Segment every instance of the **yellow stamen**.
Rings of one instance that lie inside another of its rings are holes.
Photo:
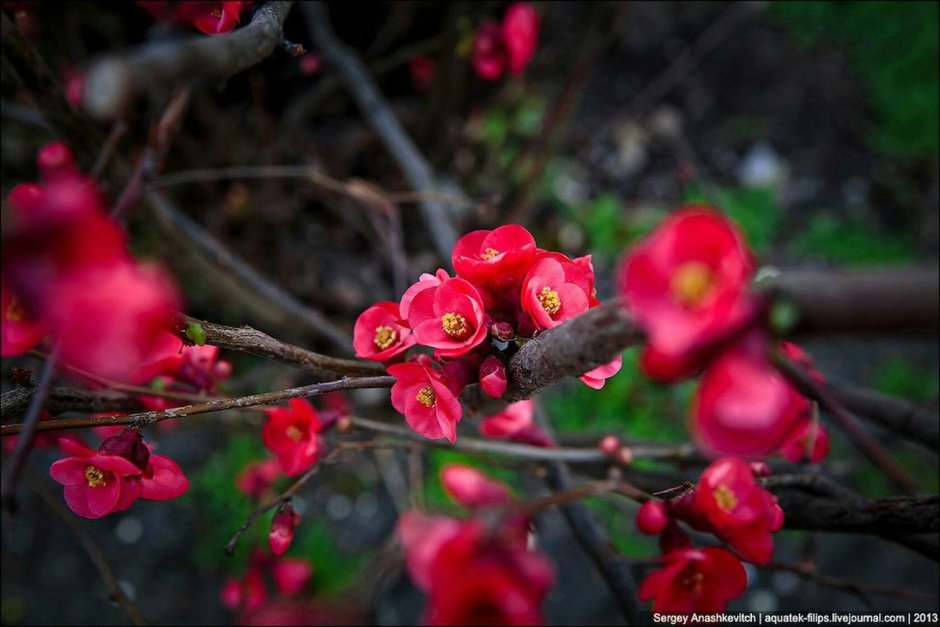
[[[106,486],[107,482],[105,477],[105,473],[100,469],[94,466],[88,466],[85,470],[85,476],[88,486],[93,488]]]
[[[712,290],[715,282],[713,272],[706,264],[696,261],[689,261],[679,266],[671,279],[671,289],[673,297],[682,305],[688,307],[699,307]]]
[[[388,326],[378,326],[375,330],[374,344],[381,350],[385,350],[394,344],[397,339],[397,334],[394,329]]]
[[[542,288],[542,289],[538,295],[538,300],[545,311],[550,315],[554,315],[559,312],[561,305],[561,301],[558,292],[546,286]]]
[[[6,319],[10,321],[21,321],[25,319],[26,315],[24,310],[15,296],[12,296],[5,313]]]
[[[299,442],[302,438],[302,432],[296,425],[291,425],[287,427],[285,432],[288,437],[295,442]]]
[[[471,331],[466,319],[462,315],[450,312],[443,315],[441,319],[443,330],[451,337],[458,340],[462,340],[469,336]]]
[[[682,580],[683,587],[692,594],[697,594],[701,589],[704,576],[701,572],[697,572]]]
[[[731,513],[738,505],[738,499],[734,493],[728,486],[721,484],[713,491],[713,496],[718,506],[727,513]]]
[[[430,408],[436,404],[436,394],[431,386],[425,386],[419,390],[416,398],[423,406]]]
[[[493,248],[488,247],[480,254],[480,258],[484,260],[488,260],[500,254],[500,251]]]

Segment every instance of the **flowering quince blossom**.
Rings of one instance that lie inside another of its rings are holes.
[[[412,429],[431,439],[445,438],[452,442],[456,441],[456,425],[462,416],[462,410],[459,402],[438,373],[428,365],[416,362],[410,362],[387,367],[388,372],[397,379],[391,390],[391,399],[393,407],[405,416],[406,420]]]
[[[87,448],[77,439],[60,438],[60,444],[71,456],[53,463],[50,469],[50,476],[65,487],[65,502],[73,512],[85,518],[99,518],[113,512],[127,510],[138,497],[153,500],[167,500],[181,496],[188,490],[188,481],[177,464],[168,457],[153,454],[136,430],[126,428],[122,433],[105,440],[97,451]]]
[[[827,458],[830,448],[829,436],[824,426],[817,421],[811,420],[805,420],[800,423],[780,447],[780,453],[783,458],[793,463],[798,463],[804,460],[814,463],[819,463]]]
[[[415,339],[405,320],[401,317],[398,303],[383,301],[367,309],[356,319],[353,343],[357,357],[378,361],[387,361],[402,353],[415,344]]]
[[[669,521],[669,516],[666,507],[662,502],[654,500],[650,500],[643,503],[637,514],[636,523],[638,530],[647,535],[653,535],[661,533],[665,528]]]
[[[755,306],[748,290],[754,267],[751,255],[742,237],[734,225],[710,207],[693,205],[683,207],[670,215],[657,229],[626,256],[622,268],[621,291],[626,306],[638,325],[647,335],[649,345],[655,352],[651,359],[672,375],[694,372],[712,348],[741,326],[752,315]],[[656,369],[648,374],[657,375]]]
[[[590,307],[593,288],[593,281],[580,265],[559,255],[551,254],[540,257],[527,272],[522,284],[522,309],[529,315],[537,329],[549,329],[582,313]]]
[[[233,578],[226,581],[220,592],[220,599],[224,607],[234,611],[241,611],[246,614],[252,613],[264,608],[270,599],[265,577],[269,575],[278,594],[286,596],[296,595],[306,587],[312,575],[313,569],[308,560],[284,558],[273,560],[262,551],[257,549],[251,554],[245,575],[241,578]]]
[[[482,298],[478,290],[466,280],[447,277],[439,285],[429,287],[415,294],[408,310],[408,323],[413,331],[415,340],[419,344],[434,348],[436,356],[440,358],[450,358],[462,356],[486,339],[488,330],[484,322],[484,307]]]
[[[554,582],[553,568],[544,556],[526,548],[528,519],[524,516],[508,517],[497,530],[475,518],[460,520],[444,516],[430,516],[416,512],[406,512],[399,520],[398,535],[404,547],[406,567],[415,584],[429,596],[424,620],[429,624],[539,624],[543,622],[539,606]],[[508,489],[474,469],[464,466],[449,466],[442,473],[442,483],[450,495],[460,504],[473,510],[506,504],[510,498]]]
[[[271,529],[269,535],[269,544],[272,554],[276,556],[283,555],[293,542],[295,526],[301,522],[301,517],[295,513],[291,502],[286,502],[273,517]]]
[[[470,232],[459,239],[452,253],[452,262],[458,276],[478,286],[500,287],[508,283],[518,285],[519,277],[524,275],[530,264],[536,250],[535,238],[523,226],[511,224],[501,226],[491,231],[481,230]]]
[[[148,357],[148,361],[135,371],[131,378],[134,384],[144,384],[161,375],[170,377],[172,381],[170,389],[193,390],[200,392],[216,393],[219,383],[230,376],[232,369],[231,362],[219,359],[220,348],[211,345],[193,346],[187,345],[178,337],[168,332],[162,332],[157,345]]]
[[[289,399],[289,408],[276,407],[265,410],[268,420],[262,430],[262,438],[265,446],[276,455],[282,471],[289,476],[296,476],[311,468],[320,458],[325,447],[318,434],[323,430],[316,410],[305,398]]]
[[[545,447],[553,446],[554,442],[533,422],[534,402],[530,400],[523,400],[508,405],[502,412],[485,417],[480,424],[480,432],[485,437],[493,439],[507,439],[511,441]]]
[[[480,367],[479,374],[480,385],[482,390],[489,396],[495,398],[501,398],[507,389],[506,366],[497,356],[489,355],[483,362]]]
[[[623,359],[622,355],[618,355],[615,359],[608,363],[591,370],[578,378],[589,387],[593,389],[602,389],[608,379],[616,374],[621,370],[623,363]]]
[[[0,292],[0,343],[2,347],[0,354],[5,357],[19,355],[30,351],[41,341],[45,334],[44,330],[37,320],[24,309],[22,303],[7,285],[4,279]]]
[[[747,579],[744,567],[739,559],[727,550],[719,548],[684,548],[668,552],[662,557],[663,568],[650,574],[641,585],[639,594],[642,601],[653,600],[653,611],[667,613],[716,613],[724,611],[728,602],[742,595],[747,588]]]
[[[755,481],[750,465],[740,458],[726,457],[713,462],[703,472],[696,488],[673,504],[671,510],[674,515],[688,522],[697,529],[711,532],[734,548],[743,558],[761,564],[769,562],[773,553],[772,535],[782,527],[784,514],[775,497]]]
[[[471,59],[477,75],[484,80],[496,82],[507,70],[512,75],[520,75],[535,54],[539,30],[538,15],[531,3],[515,2],[508,7],[501,23],[490,20],[484,21],[478,28],[471,53]]]
[[[701,447],[711,453],[743,455],[764,455],[779,449],[798,426],[807,420],[808,402],[775,368],[769,358],[770,345],[766,337],[759,332],[753,332],[713,360],[701,380],[693,402],[691,426],[694,438]]]
[[[213,36],[225,34],[233,30],[240,21],[242,13],[251,8],[254,2],[236,1],[228,1],[220,2],[195,0],[197,1],[161,2],[144,0],[136,3],[158,20],[192,25],[205,34]]]

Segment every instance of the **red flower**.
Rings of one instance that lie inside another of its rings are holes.
[[[3,279],[0,288],[0,339],[0,354],[5,357],[19,355],[30,351],[41,341],[45,334],[44,330],[37,320],[25,310],[22,303],[7,285],[7,281]]]
[[[458,240],[452,252],[452,262],[458,275],[477,286],[502,287],[508,284],[518,285],[520,277],[524,275],[532,260],[536,249],[536,242],[530,232],[520,225],[511,224],[501,226],[493,230],[479,230],[468,233]]]
[[[649,535],[653,535],[661,533],[666,527],[669,521],[669,517],[666,507],[661,501],[650,500],[643,503],[637,514],[636,521],[637,528],[643,533]]]
[[[280,467],[276,458],[266,458],[266,459],[250,463],[246,465],[236,480],[237,489],[253,499],[260,499],[269,489],[280,474]]]
[[[274,562],[271,566],[271,575],[279,592],[285,595],[293,595],[298,593],[306,587],[312,577],[313,567],[306,559],[295,558],[293,559],[281,559]]]
[[[740,458],[726,457],[714,462],[703,471],[699,483],[694,491],[675,504],[674,512],[698,529],[712,532],[731,546],[745,559],[758,563],[766,563],[771,559],[773,552],[773,540],[771,534],[779,530],[783,523],[783,512],[777,503],[777,499],[756,482],[749,464]]]
[[[701,379],[693,404],[691,425],[694,436],[699,445],[710,452],[741,455],[764,455],[779,449],[786,439],[807,415],[809,404],[770,363],[767,353],[769,348],[766,339],[759,334],[749,336],[713,361]]]
[[[294,527],[301,522],[301,517],[295,513],[292,505],[288,500],[273,517],[272,522],[271,530],[269,534],[269,544],[272,554],[276,556],[283,555],[288,549],[293,542],[294,534]]]
[[[265,446],[276,455],[283,472],[289,476],[297,476],[316,464],[323,452],[323,445],[318,435],[321,430],[321,426],[316,410],[305,398],[289,399],[289,408],[276,407],[265,410],[268,416],[268,420],[262,430],[262,436]]]
[[[471,53],[471,61],[478,76],[482,79],[488,81],[495,81],[499,79],[505,70],[507,60],[502,40],[502,31],[499,24],[491,20],[487,20],[480,24],[477,30]]]
[[[506,368],[504,363],[496,356],[490,354],[483,362],[480,367],[479,374],[479,378],[481,389],[489,396],[495,398],[501,398],[505,392],[508,384],[506,374]]]
[[[752,313],[753,304],[747,288],[754,268],[751,256],[742,237],[733,224],[709,207],[687,206],[676,211],[647,238],[629,253],[624,262],[621,289],[625,303],[639,327],[647,333],[649,343],[662,358],[684,362],[694,357],[699,362],[706,351],[741,326]]]
[[[357,357],[379,361],[386,361],[402,353],[416,343],[411,330],[400,316],[398,303],[384,301],[378,303],[367,309],[357,318],[354,329],[354,338],[353,342]]]
[[[653,611],[667,613],[722,613],[730,601],[741,596],[747,588],[747,577],[743,566],[738,558],[728,551],[718,548],[695,549],[687,548],[668,552],[663,558],[663,568],[650,574],[641,585],[640,598],[644,601],[654,600]]]
[[[132,377],[133,383],[142,384],[148,382],[162,375],[170,377],[163,389],[175,389],[178,384],[200,391],[215,392],[218,384],[231,374],[231,362],[219,359],[220,348],[211,345],[195,346],[186,346],[180,338],[168,332],[159,333],[157,345],[148,357],[148,362],[136,370]]]
[[[548,447],[553,446],[553,442],[533,421],[534,404],[530,399],[509,404],[502,412],[485,417],[480,425],[480,433],[486,437],[494,439],[504,439],[539,446]]]
[[[653,345],[647,344],[642,348],[639,358],[640,368],[647,377],[656,382],[665,384],[678,382],[686,379],[697,373],[704,366],[699,357],[691,354],[673,355],[665,355],[659,352]]]
[[[530,316],[537,329],[548,329],[580,314],[590,308],[593,295],[593,282],[582,266],[559,254],[549,253],[538,259],[530,269],[523,280],[521,302],[523,311]]]
[[[188,491],[189,483],[182,470],[176,462],[170,458],[159,454],[151,454],[146,468],[143,473],[141,480],[142,488],[140,498],[157,501],[169,500],[183,495]]]
[[[793,463],[798,463],[806,459],[812,463],[821,463],[828,455],[830,447],[828,434],[824,426],[816,420],[804,420],[799,424],[783,443],[780,449],[781,455],[787,460]]]
[[[409,362],[388,367],[388,372],[397,379],[391,390],[391,401],[395,409],[404,415],[412,429],[430,439],[446,438],[453,443],[456,438],[456,425],[462,417],[462,409],[459,402],[444,382],[442,377],[428,365],[415,362]]]
[[[538,15],[531,3],[517,2],[510,5],[506,10],[501,27],[501,32],[504,46],[506,51],[508,71],[513,75],[517,75],[521,73],[535,55],[539,30]]]
[[[407,320],[410,314],[411,303],[413,302],[416,296],[425,290],[440,286],[443,281],[447,280],[449,276],[446,271],[442,269],[438,269],[435,274],[423,273],[419,276],[419,281],[409,287],[404,293],[400,301],[399,308],[400,316],[402,320]]]
[[[428,516],[415,511],[408,511],[400,517],[397,528],[397,534],[404,548],[406,568],[416,586],[426,593],[432,585],[431,566],[442,545],[460,532],[460,521],[446,516]]]
[[[623,363],[623,359],[622,355],[618,355],[615,359],[590,371],[579,377],[582,382],[592,389],[602,389],[609,378],[615,375],[621,370]]]
[[[201,12],[192,18],[193,25],[203,33],[213,36],[229,33],[240,22],[241,12],[250,7],[253,2],[231,1],[224,2],[214,2],[209,10]]]
[[[226,581],[220,593],[220,598],[222,605],[231,610],[236,611],[252,612],[264,606],[267,601],[268,596],[261,571],[250,567],[242,579],[233,578]]]
[[[113,455],[102,455],[91,449],[80,450],[76,445],[71,452],[79,454],[54,462],[50,468],[50,476],[65,487],[64,493],[66,504],[77,515],[92,519],[100,518],[110,513],[127,509],[141,494],[141,484],[139,480],[141,469],[125,458]]]
[[[471,510],[489,506],[500,505],[508,502],[511,496],[507,487],[503,484],[490,478],[475,468],[468,466],[456,464],[451,464],[443,468],[441,472],[441,484],[450,497],[458,504]]]
[[[488,330],[484,320],[484,307],[481,295],[473,285],[461,278],[446,278],[437,286],[431,286],[416,293],[408,308],[408,323],[412,330],[416,343],[434,348],[436,356],[446,358],[458,357],[467,353],[486,339]]]

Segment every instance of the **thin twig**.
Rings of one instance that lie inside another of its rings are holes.
[[[241,397],[215,400],[179,407],[128,415],[91,417],[72,419],[62,419],[40,422],[36,427],[37,431],[52,431],[100,426],[131,425],[141,427],[166,420],[201,414],[277,403],[294,398],[318,396],[330,392],[370,388],[387,388],[393,385],[397,379],[390,376],[348,378]],[[0,426],[3,436],[19,434],[25,425],[17,423]]]
[[[855,386],[830,382],[829,388],[848,410],[936,453],[940,450],[940,422],[936,409],[932,410],[907,400],[880,393],[876,391]]]
[[[327,61],[336,66],[362,113],[385,144],[389,152],[396,161],[411,186],[418,191],[438,189],[432,169],[403,128],[368,74],[366,67],[354,52],[337,38],[331,27],[328,12],[323,2],[303,4],[303,8],[311,37]],[[444,263],[449,265],[451,252],[456,241],[456,231],[446,210],[439,203],[424,201],[420,205],[424,213],[425,221],[437,251]]]
[[[802,393],[817,401],[858,448],[898,487],[908,494],[916,493],[917,483],[910,474],[894,460],[877,439],[873,437],[828,389],[826,385],[816,381],[800,366],[778,353],[774,355],[774,364]]]
[[[810,564],[769,563],[760,567],[774,571],[791,572],[808,581],[836,589],[845,590],[851,592],[911,599],[918,600],[937,600],[936,595],[909,590],[904,590],[858,583],[817,572],[814,565]]]
[[[31,488],[56,515],[60,517],[78,539],[81,545],[99,572],[110,594],[110,598],[120,606],[134,625],[147,625],[146,621],[140,611],[124,592],[114,572],[108,563],[104,555],[92,538],[75,518],[43,484],[40,480],[30,473],[26,473],[26,480]]]

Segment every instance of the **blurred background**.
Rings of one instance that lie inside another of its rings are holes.
[[[466,54],[476,28],[485,18],[499,19],[506,3],[375,3],[328,3],[333,27],[361,56],[397,115],[436,170],[468,197],[448,207],[461,232],[517,221],[532,230],[540,246],[575,255],[593,253],[601,299],[611,296],[613,270],[623,250],[650,230],[672,208],[687,201],[719,204],[738,222],[764,266],[826,268],[938,263],[938,5],[934,2],[724,2],[540,3],[541,29],[536,56],[523,75],[489,83],[475,76]],[[371,204],[302,179],[244,178],[168,183],[165,190],[185,213],[266,276],[349,331],[359,312],[378,300],[397,300],[405,285],[440,264],[415,203]],[[235,487],[247,463],[264,459],[260,411],[190,417],[177,427],[147,434],[183,467],[192,484],[186,497],[165,503],[139,502],[129,511],[80,523],[112,566],[122,586],[152,623],[215,624],[236,619],[218,600],[224,581],[244,574],[252,546],[267,546],[268,517],[243,536],[232,558],[222,548],[257,504]],[[295,7],[284,25],[287,38],[311,50],[298,60],[280,52],[224,83],[198,88],[161,171],[165,174],[227,166],[312,165],[336,180],[368,182],[390,192],[408,192],[408,185],[328,64],[317,64],[301,12]],[[456,513],[436,481],[440,466],[455,460],[484,467],[525,495],[545,489],[526,467],[433,449],[407,450],[350,453],[348,462],[326,468],[294,501],[303,518],[289,556],[309,558],[315,573],[305,596],[317,599],[323,618],[398,624],[417,621],[424,603],[401,569],[391,538],[398,514],[418,499],[430,509]],[[1,617],[4,624],[82,623],[117,624],[127,622],[72,533],[30,486],[37,483],[60,499],[60,487],[47,476],[55,452],[34,451],[17,518],[3,521]],[[731,609],[768,611],[937,610],[938,565],[894,544],[871,538],[785,531],[777,536],[775,561],[793,563],[812,555],[820,573],[855,581],[929,593],[931,600],[862,595],[806,582],[790,571],[752,570],[749,590]],[[683,442],[692,383],[660,388],[639,375],[634,351],[627,351],[623,370],[598,392],[571,381],[542,393],[542,405],[563,442],[594,443],[606,432],[642,442]],[[328,352],[331,347],[234,279],[139,206],[132,209],[129,226],[136,255],[166,263],[184,288],[189,315],[236,326],[246,323],[282,339]],[[64,84],[97,54],[193,33],[161,23],[132,3],[37,2],[16,22]],[[934,338],[839,337],[805,344],[824,375],[938,407],[938,349]],[[539,517],[540,545],[559,567],[558,584],[545,605],[551,624],[618,623],[621,619],[606,587],[556,512]],[[35,152],[52,137],[4,68],[2,91],[2,191],[35,177]],[[642,564],[657,555],[656,542],[635,532],[631,503],[598,498],[586,501],[619,550]],[[227,353],[235,368],[224,393],[242,395],[309,383],[302,372],[243,354]],[[884,478],[835,429],[827,473],[867,497],[893,494]],[[938,493],[937,457],[883,432],[878,437],[919,480],[921,493]],[[162,105],[144,102],[133,112],[119,151],[133,159]],[[357,415],[400,422],[381,390],[349,394]],[[11,367],[38,368],[39,359],[3,360],[2,390],[11,388]],[[416,54],[434,61],[432,81],[410,71]],[[403,266],[388,263],[399,220]],[[125,181],[103,180],[113,199]]]

